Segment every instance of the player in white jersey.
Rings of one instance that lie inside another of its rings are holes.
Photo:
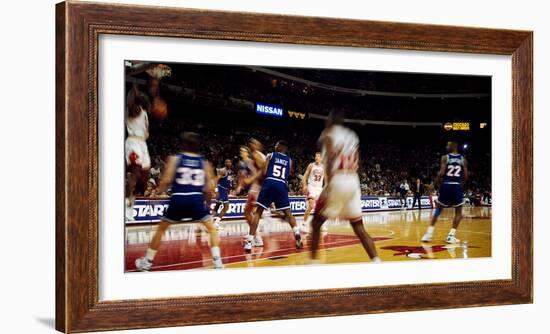
[[[304,214],[303,221],[301,228],[306,229],[309,224],[308,220],[311,212],[314,208],[315,202],[319,197],[323,189],[325,173],[324,169],[324,165],[322,163],[322,157],[320,152],[315,153],[315,161],[309,164],[304,174],[302,179],[303,187],[303,191],[306,195],[307,206]]]
[[[135,197],[135,191],[137,186],[145,186],[149,175],[149,170],[151,167],[151,162],[146,141],[149,136],[149,124],[147,112],[150,108],[150,104],[146,95],[138,90],[137,85],[134,85],[127,96],[127,104],[126,127],[127,137],[125,143],[125,152],[127,180],[126,183],[126,205],[125,214],[126,220],[133,220],[133,208]]]
[[[321,228],[326,219],[342,219],[349,220],[354,232],[360,240],[364,248],[373,262],[380,262],[373,240],[364,228],[362,218],[360,180],[357,172],[359,164],[359,139],[355,132],[344,126],[344,112],[336,111],[330,114],[326,122],[326,126],[319,139],[322,148],[323,162],[325,169],[327,184],[317,201],[312,226],[312,238],[311,253],[312,259],[316,261],[320,237]]]

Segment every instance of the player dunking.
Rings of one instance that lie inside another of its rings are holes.
[[[217,202],[213,210],[214,222],[216,228],[221,229],[220,222],[223,218],[229,207],[229,195],[232,189],[233,174],[232,167],[232,163],[231,159],[226,159],[224,167],[218,170],[217,173],[218,179],[217,183],[218,195]],[[224,206],[223,207],[219,214],[218,213],[220,206]]]
[[[288,187],[287,183],[288,177],[292,170],[292,160],[287,156],[288,146],[287,142],[280,140],[275,147],[275,152],[268,154],[265,165],[261,173],[263,180],[262,186],[256,203],[257,207],[250,227],[250,231],[245,240],[244,250],[250,252],[252,248],[254,239],[261,216],[264,210],[268,209],[274,202],[276,210],[283,212],[286,219],[292,228],[297,248],[303,248],[300,234],[294,217],[291,212],[288,194]]]
[[[151,164],[150,158],[146,141],[149,136],[149,123],[147,113],[150,109],[150,104],[146,95],[138,90],[137,85],[134,84],[127,96],[127,113],[125,122],[126,126],[127,137],[125,143],[125,155],[127,167],[127,178],[125,194],[125,219],[129,221],[133,220],[133,209],[135,198],[136,187],[145,187],[148,177]]]
[[[302,179],[303,187],[303,191],[306,195],[307,206],[303,218],[303,227],[306,228],[309,224],[308,220],[310,216],[310,212],[313,210],[315,202],[319,197],[323,189],[323,185],[325,173],[324,168],[322,161],[321,153],[317,152],[315,155],[315,161],[309,164],[304,174]]]
[[[199,136],[194,133],[186,132],[183,136],[183,152],[175,156],[170,157],[167,163],[165,171],[160,181],[160,190],[165,191],[171,183],[171,195],[169,205],[151,241],[144,257],[135,260],[136,268],[143,271],[147,271],[151,268],[162,238],[165,232],[172,223],[177,223],[186,218],[203,223],[210,234],[210,241],[211,251],[214,268],[219,269],[223,268],[220,252],[218,233],[212,222],[210,212],[207,206],[210,202],[213,189],[211,188],[213,176],[212,166],[199,153]]]
[[[421,240],[423,242],[427,242],[431,241],[433,235],[434,227],[441,213],[443,208],[455,208],[455,214],[452,226],[446,240],[447,243],[458,243],[461,241],[455,237],[456,230],[460,223],[462,217],[463,195],[463,183],[467,180],[468,174],[467,161],[458,151],[458,142],[451,141],[447,143],[447,150],[449,153],[441,157],[440,170],[436,179],[436,184],[440,184],[439,195],[436,201],[436,207],[430,225]]]
[[[319,246],[321,227],[326,220],[336,218],[349,220],[354,232],[360,240],[364,248],[373,262],[380,262],[373,240],[364,228],[362,218],[360,180],[357,172],[359,163],[359,138],[352,130],[343,126],[345,114],[341,111],[334,111],[329,116],[326,122],[326,126],[319,139],[322,148],[327,184],[317,201],[312,226],[313,231],[312,235],[311,256],[316,261]]]

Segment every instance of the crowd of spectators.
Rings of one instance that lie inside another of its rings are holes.
[[[255,115],[252,110],[244,110],[255,102],[269,103],[282,106],[286,109],[309,113],[326,114],[335,109],[344,109],[350,118],[363,119],[411,121],[434,121],[451,120],[459,109],[461,117],[472,119],[478,116],[480,108],[490,107],[490,99],[434,99],[388,98],[348,95],[290,80],[257,72],[243,67],[188,65],[174,65],[172,77],[163,79],[164,84],[184,88],[178,93],[168,92],[165,86],[161,87],[169,104],[169,118],[163,122],[151,121],[148,145],[153,167],[144,196],[167,196],[156,192],[156,187],[167,157],[180,151],[179,143],[181,134],[185,131],[194,131],[202,136],[201,153],[217,167],[222,167],[225,159],[232,159],[234,172],[238,173],[239,147],[246,144],[250,138],[257,138],[264,146],[264,153],[271,153],[277,140],[284,139],[290,144],[289,154],[294,164],[294,172],[288,183],[290,195],[302,195],[302,176],[317,150],[317,140],[323,126],[322,121],[312,120],[265,119]],[[408,128],[406,133],[396,127],[372,126],[377,129],[357,125],[355,129],[361,140],[361,160],[359,173],[363,195],[396,195],[400,183],[405,179],[412,185],[418,177],[426,185],[425,193],[435,192],[434,180],[439,170],[439,160],[444,151],[444,135],[436,132],[427,133],[422,129]],[[361,75],[354,79],[354,74],[335,72],[330,76],[322,75],[321,71],[290,70],[286,69],[286,73],[329,84],[342,85],[346,84],[361,89],[374,89],[397,90],[404,87],[409,90],[415,88],[417,92],[433,92],[435,87],[443,87],[447,81],[453,83],[452,78],[432,79],[418,82],[389,77],[381,84],[377,74]],[[471,175],[464,192],[472,196],[490,193],[490,171],[491,161],[489,146],[465,153],[469,161]],[[466,83],[482,91],[487,84],[484,80],[474,78]],[[451,86],[453,92],[467,91],[465,82],[455,81]],[[235,100],[248,102],[239,107]],[[443,88],[437,90],[445,92]]]
[[[150,130],[151,134],[148,144],[152,163],[149,191],[143,195],[159,196],[154,190],[164,166],[164,162],[169,155],[178,153],[181,134],[185,131],[198,132],[202,138],[201,153],[217,168],[223,167],[225,158],[233,161],[233,173],[238,174],[239,150],[240,146],[245,145],[250,138],[257,138],[264,146],[264,153],[272,152],[277,140],[284,139],[290,144],[289,153],[294,165],[294,171],[289,180],[289,195],[302,195],[302,176],[318,149],[317,140],[322,128],[322,122],[309,120],[305,122],[278,120],[267,123],[262,119],[253,119],[245,120],[243,116],[238,116],[230,121],[226,119],[217,119],[204,110],[193,117],[177,119],[160,123],[152,122]],[[445,149],[443,145],[434,144],[433,140],[410,141],[405,138],[392,138],[391,132],[384,137],[365,135],[370,132],[366,129],[364,135],[359,127],[356,131],[361,139],[360,153],[361,157],[359,173],[363,195],[395,195],[401,182],[406,179],[411,185],[419,177],[426,186],[426,194],[434,191],[433,181],[439,170],[439,160]],[[470,177],[466,190],[475,193],[487,192],[490,188],[490,154],[486,153],[472,157],[466,152],[466,156],[470,162]]]

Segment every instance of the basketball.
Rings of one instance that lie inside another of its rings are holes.
[[[161,97],[160,96],[156,96],[153,100],[152,109],[152,115],[154,119],[158,121],[162,121],[165,120],[168,114],[168,109],[166,101]]]

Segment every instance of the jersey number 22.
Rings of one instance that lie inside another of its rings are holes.
[[[447,167],[447,171],[446,175],[450,177],[460,177],[461,169],[462,169],[461,166],[457,165],[448,165]]]

